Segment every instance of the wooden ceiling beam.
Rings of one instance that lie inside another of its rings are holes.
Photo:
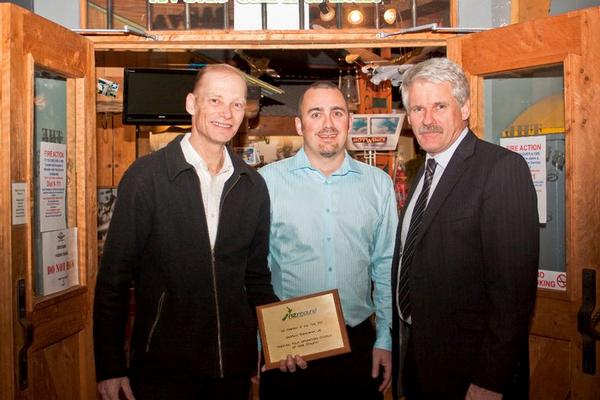
[[[85,35],[93,42],[96,51],[110,50],[121,51],[183,51],[199,49],[310,49],[365,48],[384,48],[446,46],[446,40],[457,35],[446,33],[434,33],[430,32],[406,34],[380,39],[375,35],[382,30],[365,30],[361,31],[337,30],[333,32],[293,31],[224,31],[209,30],[205,31],[184,31],[180,32],[166,31],[150,31],[158,40],[130,35]]]

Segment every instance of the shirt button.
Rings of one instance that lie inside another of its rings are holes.
[[[329,213],[330,211],[330,209],[328,208],[326,208],[326,212]]]
[[[329,266],[328,271],[330,271],[331,273],[332,269],[331,266],[330,268]]]
[[[331,241],[331,237],[327,237],[327,241]]]

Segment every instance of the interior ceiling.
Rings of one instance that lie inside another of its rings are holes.
[[[226,63],[234,65],[249,75],[253,82],[249,81],[250,86],[261,86],[260,114],[265,115],[295,115],[298,99],[308,85],[318,80],[326,80],[337,82],[341,75],[363,73],[375,84],[390,79],[395,86],[402,73],[400,66],[421,61],[427,58],[444,55],[446,49],[433,47],[419,48],[394,48],[383,58],[380,49],[329,49],[301,50],[282,49],[272,50],[250,49],[241,51],[233,49],[190,50],[170,58],[158,52],[144,53],[147,57],[132,57],[126,67],[183,68],[198,68],[204,65],[214,63]],[[96,64],[107,66],[122,66],[120,57],[111,57]],[[397,90],[392,91],[392,102],[401,100]],[[281,90],[283,94],[278,94],[269,87]],[[395,76],[395,82],[390,76]]]
[[[423,49],[420,48],[391,48],[391,57],[381,58],[379,49],[347,49],[295,50],[205,50],[193,53],[198,62],[223,62],[233,64],[244,71],[276,86],[280,83],[294,83],[311,82],[317,80],[337,80],[340,74],[345,74],[366,65],[401,64],[411,59],[412,55],[417,54]],[[443,55],[443,49],[435,49],[427,52],[429,56]]]
[[[429,57],[444,55],[444,48],[399,48],[391,50],[391,55],[386,58],[381,57],[378,49],[347,49],[299,50],[204,50],[200,52],[193,52],[191,63],[216,62],[233,64],[245,72],[258,78],[285,91],[284,95],[273,94],[263,95],[260,101],[260,111],[262,115],[295,115],[297,100],[309,84],[319,80],[328,80],[337,82],[340,75],[355,74],[359,71],[370,71],[381,65],[400,65],[407,62],[416,62]],[[393,90],[393,100],[399,100],[398,90]],[[378,60],[371,63],[369,60]]]

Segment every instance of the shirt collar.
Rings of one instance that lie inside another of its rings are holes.
[[[190,164],[197,170],[208,171],[208,167],[204,159],[200,155],[193,147],[190,142],[191,132],[187,132],[183,138],[180,144],[186,161]],[[231,158],[224,146],[223,148],[223,165],[218,175],[228,172],[233,169],[233,166]]]
[[[459,136],[449,148],[433,157],[427,154],[425,162],[430,159],[434,158],[437,164],[443,168],[441,169],[446,169],[447,166],[454,153],[460,144],[466,136],[468,132],[468,127],[465,127]]]
[[[303,148],[301,148],[292,159],[289,165],[289,171],[293,171],[301,169],[309,169],[314,171],[318,171],[318,169],[312,166]],[[360,173],[361,171],[358,165],[358,161],[354,160],[348,153],[347,151],[344,151],[344,159],[341,166],[331,175],[345,175],[351,172]]]

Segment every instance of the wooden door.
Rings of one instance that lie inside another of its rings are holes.
[[[93,361],[91,323],[91,308],[96,267],[96,227],[95,204],[96,169],[95,158],[95,86],[93,45],[89,41],[68,30],[12,4],[0,4],[0,250],[0,399],[93,399],[96,395]]]
[[[487,140],[513,144],[514,149],[539,143],[546,154],[545,177],[533,176],[540,194],[539,203],[545,202],[546,210],[539,212],[542,244],[536,308],[530,336],[531,399],[600,399],[600,366],[599,362],[600,316],[595,293],[600,286],[600,210],[600,164],[597,159],[600,146],[600,89],[600,8],[590,8],[555,17],[550,17],[452,39],[448,43],[448,56],[461,64],[470,77],[472,110],[470,125],[477,134]],[[542,154],[523,153],[532,162]],[[547,231],[552,226],[556,228],[549,236]]]

